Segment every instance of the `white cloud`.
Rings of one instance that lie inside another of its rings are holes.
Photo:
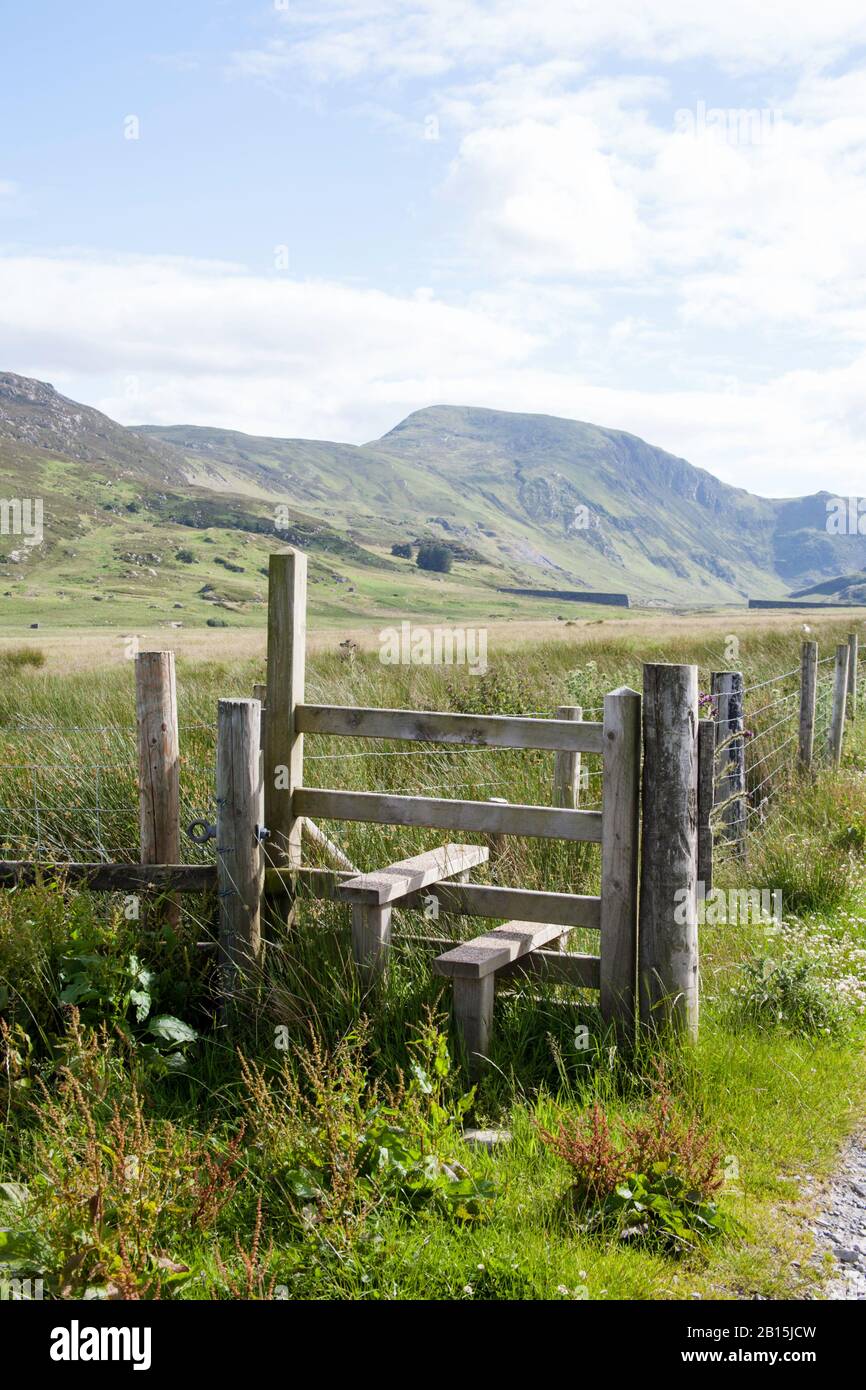
[[[392,410],[400,408],[406,379],[433,382],[440,376],[471,374],[480,361],[505,370],[526,359],[535,341],[529,333],[473,309],[445,304],[423,291],[415,297],[402,297],[330,283],[251,274],[234,265],[165,258],[98,258],[69,256],[0,258],[0,334],[11,370],[57,378],[123,421],[210,423],[257,432],[359,438],[383,417],[374,402],[393,400]]]
[[[245,74],[272,78],[289,69],[302,69],[318,80],[351,80],[365,73],[387,73],[407,77],[441,77],[462,66],[489,69],[517,58],[535,63],[551,57],[596,63],[611,49],[631,60],[668,64],[709,58],[733,71],[764,71],[798,62],[818,67],[866,39],[866,14],[859,0],[787,0],[784,9],[747,0],[666,0],[537,0],[423,0],[317,0],[306,7],[294,3],[278,14],[281,34],[264,47],[235,54],[234,69]]]
[[[363,440],[382,434],[409,411],[439,401],[563,415],[633,432],[753,491],[790,495],[824,486],[837,493],[862,490],[866,411],[866,355],[836,370],[790,372],[760,385],[656,390],[598,384],[563,349],[551,367],[541,333],[532,336],[497,312],[495,299],[473,308],[448,305],[424,290],[406,299],[322,282],[301,283],[252,275],[237,266],[151,258],[102,259],[70,256],[0,259],[0,330],[7,359],[2,366],[51,381],[62,391],[128,423],[199,423],[266,434]],[[645,323],[623,319],[611,336],[611,351],[654,333]],[[579,317],[586,306],[578,297],[570,306]]]

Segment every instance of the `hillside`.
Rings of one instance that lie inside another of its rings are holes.
[[[866,567],[866,538],[827,535],[825,494],[780,502],[756,497],[626,433],[566,419],[442,405],[415,412],[380,439],[361,446],[310,440],[269,438],[204,427],[123,427],[97,411],[64,398],[46,383],[0,373],[0,496],[43,499],[45,527],[43,544],[30,546],[7,534],[0,539],[0,613],[8,624],[31,620],[104,625],[142,621],[256,623],[262,620],[267,552],[284,542],[311,552],[311,610],[321,621],[447,615],[473,620],[517,615],[554,616],[563,603],[519,598],[499,592],[509,587],[627,591],[636,603],[684,605],[742,602],[747,595],[775,598]],[[389,552],[394,541],[445,540],[456,557],[450,576],[426,575]]]
[[[790,596],[793,598],[802,599],[814,597],[822,601],[866,604],[866,570],[857,574],[836,577],[798,591]]]

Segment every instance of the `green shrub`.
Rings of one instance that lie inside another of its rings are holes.
[[[740,967],[738,982],[733,986],[735,1027],[744,1024],[765,1030],[777,1027],[790,1034],[805,1036],[820,1034],[838,1036],[844,1030],[844,1013],[828,985],[819,977],[815,964],[806,958],[789,957],[777,960],[759,955]]]
[[[449,547],[439,542],[422,542],[419,546],[415,564],[422,570],[444,573],[449,573],[452,567],[453,557]]]

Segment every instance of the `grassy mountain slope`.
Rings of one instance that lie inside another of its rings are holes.
[[[266,553],[285,542],[310,552],[312,610],[322,621],[440,615],[478,619],[561,612],[562,602],[517,599],[497,591],[505,587],[627,591],[637,602],[679,604],[738,602],[748,595],[775,597],[866,566],[866,538],[827,535],[825,495],[779,502],[752,496],[629,434],[565,419],[441,405],[415,412],[381,439],[360,447],[321,441],[267,438],[202,427],[128,428],[61,396],[45,383],[0,373],[0,496],[43,498],[46,530],[42,545],[28,546],[15,536],[0,536],[0,615],[9,622],[56,620],[70,624],[154,621],[255,623],[261,621]],[[423,575],[409,562],[390,557],[392,543],[426,537],[447,540],[457,559],[450,576]]]

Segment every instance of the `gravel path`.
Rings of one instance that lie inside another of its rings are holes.
[[[819,1250],[832,1252],[837,1271],[825,1287],[825,1297],[832,1300],[866,1300],[866,1132],[858,1136],[845,1147],[839,1170],[828,1186],[821,1216],[812,1224]]]

